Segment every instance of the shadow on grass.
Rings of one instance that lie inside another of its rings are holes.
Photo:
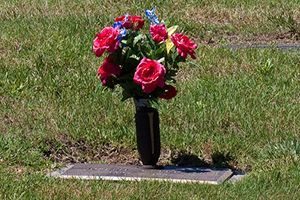
[[[54,139],[46,138],[39,147],[45,158],[54,162],[67,163],[95,163],[118,164],[141,165],[137,150],[132,148],[121,146],[114,146],[110,144],[94,144],[87,142],[83,139],[77,140],[62,135],[60,138]],[[173,165],[181,167],[196,167],[219,168],[229,168],[235,171],[243,171],[241,172],[251,171],[251,166],[242,169],[234,157],[228,152],[221,152],[219,151],[208,153],[204,159],[186,150],[177,151],[167,150],[168,153],[161,153],[161,159],[159,165]]]
[[[236,170],[236,166],[233,165],[233,163],[237,163],[236,162],[233,156],[230,153],[220,152],[219,151],[211,154],[211,159],[206,159],[201,158],[198,156],[185,151],[181,151],[176,154],[177,155],[172,155],[171,159],[171,163],[178,166],[199,167],[220,168],[228,168]]]

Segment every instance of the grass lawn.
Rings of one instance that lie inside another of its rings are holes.
[[[274,49],[244,49],[233,51],[220,46],[230,43],[300,43],[300,0],[281,1],[277,0],[266,0],[262,2],[257,0],[215,0],[207,1],[193,0],[137,1],[133,0],[115,1],[84,1],[0,0],[0,165],[0,199],[219,199],[300,199],[300,55],[299,51],[282,51]],[[102,61],[95,57],[91,51],[92,41],[97,31],[113,22],[114,17],[127,13],[142,15],[145,8],[150,8],[155,5],[160,18],[180,26],[181,30],[192,36],[199,44],[197,60],[184,64],[177,78],[178,96],[170,101],[160,101],[159,108],[161,123],[161,139],[163,149],[161,163],[173,163],[175,157],[181,154],[196,155],[212,166],[228,166],[232,168],[247,171],[248,175],[244,180],[235,184],[226,183],[218,186],[191,184],[176,184],[160,182],[124,182],[61,180],[45,177],[46,172],[70,162],[120,163],[137,164],[138,160],[135,141],[134,118],[134,108],[132,100],[121,102],[120,89],[115,93],[105,90],[96,77],[96,71]]]

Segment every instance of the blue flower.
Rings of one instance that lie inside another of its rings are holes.
[[[118,37],[119,42],[120,41],[125,37],[126,37],[127,33],[127,30],[125,28],[121,28],[123,29],[120,29],[120,33]]]
[[[118,40],[121,41],[127,34],[127,30],[123,27],[123,23],[119,21],[118,22],[114,22],[113,26],[112,27],[116,29],[119,29],[120,31],[120,35],[119,33]]]
[[[148,19],[151,23],[152,24],[158,24],[160,23],[156,14],[155,15],[155,10],[157,9],[153,8],[152,10],[145,10],[145,14]]]
[[[116,28],[122,28],[122,22],[118,21],[119,22],[114,22],[113,26],[111,27]]]

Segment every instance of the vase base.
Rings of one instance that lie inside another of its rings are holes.
[[[157,109],[150,107],[138,107],[135,115],[136,131],[137,145],[137,149],[139,153],[140,159],[143,164],[143,165],[152,166],[150,167],[145,167],[153,169],[158,167],[155,167],[159,159],[160,153],[160,139],[159,118],[159,114],[157,110]]]

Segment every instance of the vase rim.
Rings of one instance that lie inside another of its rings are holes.
[[[142,98],[138,99],[134,98],[134,103],[137,109],[141,107],[151,107],[149,99],[145,98]]]

